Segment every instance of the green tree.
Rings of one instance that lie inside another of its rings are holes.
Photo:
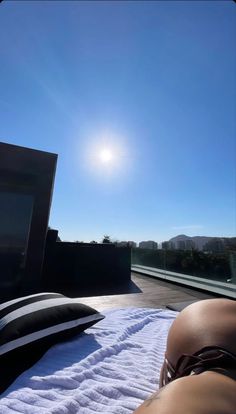
[[[104,235],[103,238],[102,243],[111,243],[111,240],[109,235]]]

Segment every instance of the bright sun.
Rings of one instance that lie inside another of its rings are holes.
[[[126,139],[125,137],[111,133],[101,131],[101,133],[95,134],[91,139],[86,142],[84,164],[91,172],[91,174],[96,175],[102,179],[102,182],[107,179],[113,179],[120,178],[122,174],[126,173],[130,167],[130,159],[128,156],[128,151]]]
[[[99,156],[100,160],[104,163],[108,163],[112,161],[113,155],[110,149],[107,149],[105,148],[100,151]]]

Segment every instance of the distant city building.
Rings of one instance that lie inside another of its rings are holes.
[[[132,248],[136,248],[137,247],[137,243],[133,241],[128,241],[128,246]]]
[[[116,246],[123,247],[129,247],[133,248],[137,247],[137,243],[133,241],[122,241],[115,243],[118,245]]]
[[[182,250],[192,250],[195,246],[195,245],[192,239],[187,239],[185,240],[180,240],[175,243],[175,244],[177,247],[177,249]]]
[[[185,250],[192,250],[195,246],[194,242],[192,241],[194,240],[188,239],[186,240],[185,241]]]
[[[178,240],[176,244],[177,244],[177,249],[181,250],[185,250],[185,240]]]
[[[236,237],[232,238],[222,237],[196,236],[190,237],[182,234],[172,238],[168,241],[174,244],[176,249],[189,250],[193,249],[199,251],[220,253],[226,250],[232,250],[232,251],[236,250]],[[168,247],[161,247],[166,249]]]
[[[216,253],[224,251],[224,241],[219,238],[213,238],[205,244],[203,250],[206,251],[214,253]]]
[[[139,243],[139,248],[147,249],[151,249],[156,250],[158,246],[158,244],[154,241],[143,241]]]
[[[175,244],[175,248],[177,249],[181,249],[188,250],[193,248],[200,251],[205,250],[204,248],[205,244],[209,241],[211,241],[215,238],[211,237],[201,236],[195,236],[191,237],[184,235],[178,235],[178,236],[171,238],[169,241]],[[180,242],[185,242],[183,243],[178,243]]]
[[[165,241],[163,242],[162,243],[162,249],[167,250],[169,249],[170,242],[169,241]]]
[[[117,242],[117,246],[122,247],[126,247],[127,246],[127,242],[125,241],[120,241],[122,242]]]
[[[167,250],[174,250],[175,248],[175,244],[173,242],[169,241],[165,241],[163,242],[162,243],[162,249]]]

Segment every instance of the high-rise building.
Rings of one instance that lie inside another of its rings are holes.
[[[178,240],[176,244],[177,244],[177,249],[181,250],[185,250],[185,240]]]
[[[137,243],[133,241],[122,241],[115,243],[118,245],[116,246],[125,247],[129,247],[133,248],[137,247]]]
[[[162,249],[167,250],[174,250],[175,248],[175,244],[173,242],[169,241],[165,241],[163,242],[162,243]]]
[[[139,248],[147,249],[151,249],[156,250],[158,246],[158,244],[154,241],[143,241],[139,243]]]
[[[188,239],[186,240],[185,241],[185,250],[192,250],[195,246],[194,241],[192,239]]]

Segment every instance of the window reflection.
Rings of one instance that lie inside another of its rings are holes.
[[[21,277],[22,272],[25,266],[28,241],[33,205],[33,195],[25,194],[14,192],[0,192],[0,264],[1,272],[0,281],[1,285],[8,286]]]

